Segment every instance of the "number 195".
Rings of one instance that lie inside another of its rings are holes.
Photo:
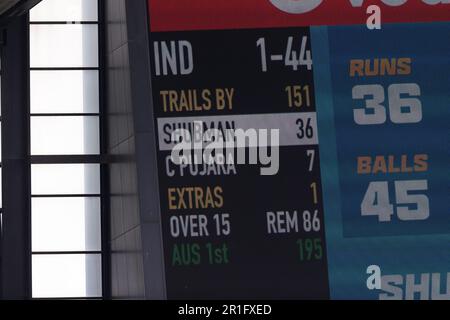
[[[318,238],[313,238],[315,239],[306,238],[308,239],[299,239],[297,242],[298,247],[299,251],[299,255],[300,261],[304,261],[321,260],[323,256],[323,248],[322,239]]]

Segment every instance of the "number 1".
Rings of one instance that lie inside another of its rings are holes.
[[[313,192],[313,202],[314,204],[318,204],[318,200],[317,187],[317,183],[315,182],[310,185],[312,186],[310,186]]]
[[[261,48],[261,52],[262,70],[263,72],[267,72],[267,55],[266,51],[265,38],[259,38],[257,42],[257,46]]]

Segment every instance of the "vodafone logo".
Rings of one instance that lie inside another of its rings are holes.
[[[313,10],[319,6],[325,0],[269,0],[272,4],[280,10],[287,13],[296,14],[301,14],[309,12]],[[389,6],[400,6],[405,4],[409,0],[381,0],[382,3]],[[422,2],[429,5],[446,4],[450,4],[450,0],[422,0]],[[362,7],[364,3],[364,0],[348,0],[352,7]],[[334,1],[330,0],[328,1]]]
[[[298,14],[309,12],[313,10],[321,4],[323,0],[270,0],[270,1],[274,6],[283,11],[287,13]]]
[[[368,27],[377,25],[372,23],[379,20],[383,23],[439,22],[450,21],[450,0],[230,0],[222,1],[200,0],[180,0],[176,1],[146,0],[149,5],[150,22],[152,32],[191,30],[223,30],[241,28],[262,28],[308,26],[345,25],[360,25],[366,23]],[[241,14],[236,15],[236,10],[240,10]],[[208,16],[205,16],[204,12],[208,12]],[[197,5],[192,5],[193,1]],[[380,19],[375,19],[378,15]]]

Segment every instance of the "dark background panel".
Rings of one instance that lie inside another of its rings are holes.
[[[251,114],[308,111],[315,111],[315,106],[313,98],[311,108],[298,109],[294,108],[289,109],[285,89],[286,85],[304,85],[309,84],[312,90],[310,97],[314,97],[313,80],[313,72],[302,66],[296,71],[284,65],[284,60],[270,62],[270,54],[285,54],[289,35],[294,37],[294,44],[293,48],[299,56],[302,36],[308,36],[307,50],[310,50],[309,28],[289,28],[268,30],[261,29],[245,30],[178,32],[151,33],[150,56],[154,67],[153,45],[154,41],[189,41],[193,48],[194,70],[192,74],[186,75],[180,75],[156,76],[154,69],[152,74],[153,78],[153,88],[156,117],[198,116],[232,114]],[[163,108],[159,94],[160,90],[205,89],[222,88],[235,88],[235,109],[226,113],[214,111],[176,113],[163,112]],[[266,38],[266,46],[268,53],[268,72],[261,72],[261,53],[256,43],[260,37]]]

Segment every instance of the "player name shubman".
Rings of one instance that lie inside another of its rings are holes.
[[[206,132],[212,132],[208,130],[218,130],[222,137],[232,137],[234,136],[233,132],[237,129],[235,121],[191,121],[185,121],[181,122],[177,121],[178,122],[166,123],[162,126],[163,136],[164,142],[168,144],[172,143],[179,138],[182,138],[191,140],[191,137],[198,135],[202,136]],[[174,135],[177,139],[174,139]]]

